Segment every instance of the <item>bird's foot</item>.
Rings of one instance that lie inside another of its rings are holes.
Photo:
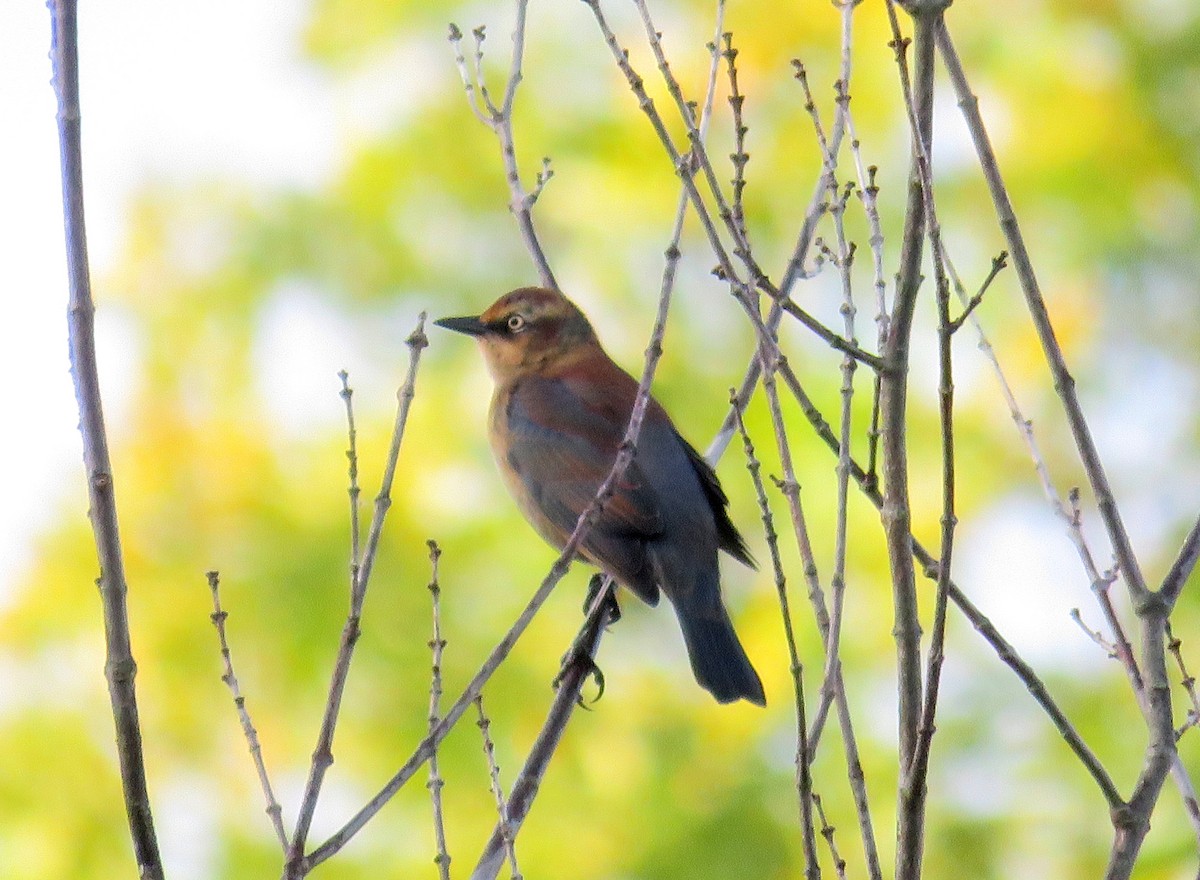
[[[560,670],[552,682],[552,686],[556,691],[576,669],[581,670],[578,684],[579,692],[576,702],[581,708],[590,709],[582,696],[582,687],[588,677],[594,678],[597,686],[596,696],[589,702],[596,703],[602,696],[605,689],[605,678],[603,672],[583,643],[577,641],[563,657]]]
[[[602,697],[605,689],[605,676],[592,655],[596,645],[598,628],[615,622],[622,616],[615,594],[615,587],[607,575],[596,573],[590,580],[586,599],[584,604],[585,624],[562,659],[562,665],[552,684],[556,690],[567,682],[578,691],[577,704],[584,709],[588,708],[582,696],[582,689],[588,677],[594,678],[598,689],[596,695],[590,702],[595,703]]]

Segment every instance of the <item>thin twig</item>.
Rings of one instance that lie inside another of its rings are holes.
[[[761,466],[739,410],[737,424],[743,445],[747,469],[753,485],[760,510],[784,626],[796,709],[796,729],[795,776],[804,846],[806,877],[819,877],[815,838],[813,834],[811,770],[803,685],[803,666],[799,656],[787,595],[786,580],[773,519],[760,471]],[[766,370],[763,376],[770,377],[772,371]],[[736,398],[736,393],[731,388],[731,397]]]
[[[462,51],[463,32],[454,24],[450,23],[448,38],[454,50],[456,63],[463,81],[469,104],[478,119],[494,132],[501,150],[501,157],[510,194],[509,209],[517,221],[518,229],[543,286],[557,289],[557,284],[534,225],[532,209],[551,175],[548,158],[544,158],[542,170],[537,176],[535,189],[531,192],[525,189],[518,166],[512,124],[513,108],[518,87],[523,77],[522,71],[528,0],[517,0],[509,73],[501,106],[497,106],[491,101],[482,70],[484,30],[480,27],[474,30],[475,44],[474,70],[469,70]]]
[[[1177,732],[1177,738],[1183,734],[1186,730],[1200,722],[1200,698],[1198,698],[1195,686],[1196,682],[1195,678],[1189,673],[1182,654],[1182,641],[1173,635],[1169,622],[1166,627],[1168,642],[1167,646],[1179,670],[1181,677],[1180,683],[1188,697],[1191,704],[1187,719]]]
[[[106,645],[105,671],[112,710],[123,795],[136,863],[143,880],[161,880],[163,872],[147,785],[135,685],[136,665],[132,652],[126,595],[127,585],[118,520],[113,470],[109,455],[97,365],[94,321],[95,307],[91,290],[83,196],[81,110],[79,90],[77,8],[76,0],[51,0],[53,81],[58,103],[57,112],[69,294],[68,341],[79,416],[91,522],[100,570],[99,581]]]
[[[1091,641],[1103,650],[1110,659],[1119,659],[1119,649],[1099,631],[1089,626],[1083,619],[1080,609],[1072,608],[1068,614],[1071,618]]]
[[[484,711],[482,694],[474,700],[477,711],[477,725],[480,730],[485,755],[489,770],[490,787],[495,799],[503,843],[504,853],[510,864],[512,880],[521,880],[521,875],[515,853],[515,834],[509,824],[508,809],[500,779],[500,769],[495,757],[495,747],[490,735],[490,722]]]
[[[226,636],[226,622],[228,615],[221,606],[219,592],[219,572],[210,570],[206,575],[213,602],[212,622],[216,630],[224,669],[221,679],[230,690],[238,716],[259,780],[266,802],[265,811],[269,817],[282,849],[286,852],[288,844],[287,834],[282,821],[282,809],[273,792],[257,732],[253,724],[233,668],[231,653]]]
[[[1173,607],[1189,578],[1200,560],[1200,518],[1198,518],[1186,536],[1176,558],[1163,582],[1160,592],[1164,600]]]
[[[438,568],[441,551],[435,540],[427,540],[431,568],[431,579],[428,586],[431,596],[432,632],[429,644],[431,651],[431,679],[428,723],[430,730],[434,729],[440,719],[440,701],[443,693],[442,672],[442,658],[446,643],[441,634],[440,605],[441,588],[439,583]],[[437,748],[430,755],[427,787],[430,791],[436,850],[434,861],[437,866],[440,880],[449,880],[451,857],[448,852],[445,828],[442,794],[444,780],[440,773]]]
[[[730,204],[721,188],[716,171],[703,145],[703,138],[693,105],[688,102],[678,81],[671,70],[662,44],[661,33],[654,24],[645,0],[633,0],[642,20],[647,39],[664,83],[686,128],[691,151],[691,157],[714,199],[717,213],[734,243],[732,253],[746,266],[752,283],[756,285],[766,276],[752,258],[749,242],[743,235],[744,227],[739,225]],[[601,19],[598,0],[586,0],[600,21]],[[669,153],[677,152],[669,136],[663,141]],[[612,32],[607,29],[607,23],[602,22],[607,38]],[[649,115],[654,108],[642,107]],[[626,56],[623,61],[628,65]],[[697,200],[700,193],[696,190]]]
[[[738,51],[733,45],[733,35],[729,32],[723,33],[724,47],[721,54],[726,61],[730,90],[728,98],[731,110],[731,119],[734,135],[734,150],[729,156],[734,169],[734,176],[731,182],[732,190],[731,219],[742,241],[749,247],[749,237],[745,222],[745,216],[743,204],[743,193],[746,185],[745,170],[750,157],[745,148],[745,137],[748,131],[743,119],[743,108],[745,97],[739,90],[736,61]]]
[[[358,480],[357,434],[355,424],[352,398],[353,392],[348,383],[348,372],[343,370],[338,373],[342,388],[339,394],[343,398],[347,420],[348,444],[347,452],[349,488],[351,553],[350,570],[352,586],[357,580],[359,567],[361,563],[360,532],[360,501],[361,491]]]
[[[820,823],[820,834],[826,840],[834,865],[837,877],[841,880],[846,880],[846,861],[841,857],[835,841],[835,828],[829,824],[819,795],[814,793],[813,800]]]
[[[993,259],[991,269],[975,294],[965,301],[962,313],[950,323],[951,332],[957,332],[981,303],[986,292],[1001,270],[1007,267],[1007,259],[1008,255],[1006,251],[1001,251],[999,255]]]

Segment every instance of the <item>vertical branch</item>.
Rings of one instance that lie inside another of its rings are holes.
[[[893,43],[912,130],[912,162],[896,292],[884,354],[887,366],[880,379],[880,407],[882,435],[884,503],[882,516],[893,584],[895,635],[898,659],[900,788],[898,797],[896,875],[899,880],[915,880],[920,877],[923,855],[926,784],[923,773],[913,774],[922,717],[923,690],[920,649],[921,630],[916,597],[908,471],[906,422],[909,351],[916,298],[922,281],[921,263],[932,193],[927,190],[932,179],[930,159],[932,140],[934,51],[935,31],[948,0],[914,0],[904,6],[914,20],[915,75],[910,86],[907,69],[906,42],[900,35],[894,5],[888,0],[888,10],[893,30]]]
[[[105,672],[115,727],[117,753],[127,818],[140,875],[147,880],[163,878],[163,868],[157,842],[146,777],[135,685],[136,665],[132,652],[127,605],[127,586],[118,521],[113,472],[107,445],[95,344],[94,307],[90,285],[83,198],[81,113],[78,70],[77,6],[75,0],[51,0],[53,81],[58,102],[58,122],[69,298],[68,331],[71,366],[78,406],[92,528],[100,567],[99,585],[106,644]]]
[[[916,598],[911,539],[911,513],[909,505],[906,422],[909,351],[915,305],[922,278],[921,267],[926,221],[920,162],[926,161],[932,138],[933,54],[932,35],[925,17],[916,20],[917,48],[917,76],[911,103],[915,117],[912,158],[896,295],[883,354],[887,366],[881,377],[880,397],[884,504],[882,513],[893,586],[895,627],[899,671],[900,761],[905,772],[913,754],[919,722],[922,687],[920,664],[920,628]],[[909,92],[905,42],[896,36],[893,43],[907,96]]]
[[[930,181],[924,187],[930,224],[931,250],[934,256],[938,321],[939,379],[938,393],[942,459],[942,494],[941,541],[937,572],[937,588],[933,624],[926,666],[924,701],[919,729],[909,775],[903,784],[913,795],[926,790],[926,779],[934,732],[941,671],[943,663],[948,600],[956,523],[955,490],[956,485],[953,410],[954,389],[953,382],[952,343],[954,324],[949,313],[950,285],[942,258],[940,236],[932,202]]]
[[[360,499],[361,491],[358,480],[357,435],[354,418],[352,399],[353,392],[348,383],[348,373],[343,370],[337,373],[342,386],[340,394],[344,402],[347,420],[348,442],[347,452],[349,485],[351,556],[350,570],[352,587],[357,580],[361,560],[360,537]]]
[[[746,226],[743,202],[743,193],[746,185],[745,169],[750,157],[745,148],[745,139],[748,129],[744,122],[742,113],[745,97],[739,89],[736,63],[738,51],[733,45],[733,34],[727,31],[723,36],[725,47],[721,55],[726,59],[730,88],[729,102],[731,111],[734,134],[734,150],[730,157],[734,170],[734,176],[731,182],[732,192],[731,216],[733,225],[737,230],[742,240],[748,243],[749,238]]]
[[[740,409],[737,409],[737,427],[742,439],[747,467],[760,509],[785,630],[785,639],[788,650],[796,710],[797,736],[795,764],[797,789],[804,848],[806,878],[820,878],[812,811],[815,798],[812,789],[810,752],[808,738],[803,685],[803,668],[799,655],[787,597],[786,580],[771,512],[761,475],[761,464],[756,457],[753,444],[745,426]],[[736,391],[730,394],[736,403]]]
[[[441,633],[440,600],[441,590],[438,575],[438,567],[441,551],[435,541],[427,540],[431,567],[431,578],[428,588],[431,594],[432,632],[429,644],[431,651],[431,680],[428,722],[430,731],[434,729],[439,721],[440,702],[443,691],[442,678],[442,657],[446,644]],[[451,858],[448,852],[445,829],[442,795],[444,781],[440,773],[436,747],[432,752],[429,761],[429,775],[427,786],[430,791],[436,848],[435,862],[438,868],[439,880],[449,880]]]

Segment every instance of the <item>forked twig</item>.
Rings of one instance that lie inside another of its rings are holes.
[[[405,342],[410,352],[407,374],[398,394],[398,407],[390,446],[363,557],[350,591],[349,611],[341,636],[325,709],[302,800],[296,830],[290,843],[284,877],[288,880],[305,876],[307,872],[304,850],[326,771],[333,762],[333,740],[354,649],[359,637],[362,608],[377,552],[385,518],[391,503],[391,492],[404,433],[415,390],[416,380],[422,351],[428,344],[424,331],[425,313],[421,313],[416,327]]]
[[[542,171],[537,175],[535,189],[528,192],[522,182],[517,162],[512,125],[513,108],[518,87],[523,77],[522,71],[528,0],[517,0],[509,73],[501,106],[497,107],[491,100],[482,70],[484,30],[481,26],[473,31],[475,46],[473,69],[469,69],[462,50],[463,32],[454,24],[450,23],[448,37],[453,49],[470,107],[478,119],[494,132],[501,150],[501,157],[510,193],[509,209],[516,220],[523,241],[533,261],[543,286],[557,289],[557,284],[534,225],[532,209],[552,175],[549,159],[544,157]]]

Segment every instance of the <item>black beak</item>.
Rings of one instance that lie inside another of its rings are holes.
[[[481,321],[479,316],[465,316],[439,319],[433,322],[438,326],[457,332],[463,333],[472,336],[480,336],[487,332],[489,328]]]

